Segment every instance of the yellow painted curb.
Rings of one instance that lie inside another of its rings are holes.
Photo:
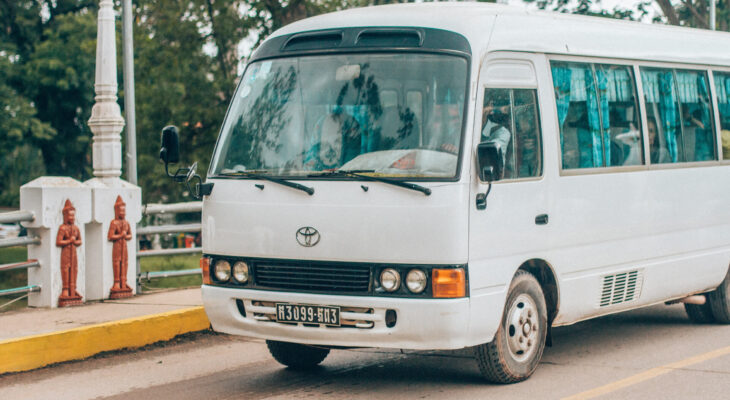
[[[60,362],[81,359],[106,351],[139,347],[160,341],[168,340],[178,335],[208,329],[210,323],[202,306],[116,321],[44,334],[0,341],[0,373],[25,371]]]

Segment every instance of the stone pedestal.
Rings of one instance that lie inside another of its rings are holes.
[[[28,285],[40,285],[42,291],[29,294],[28,304],[32,307],[58,307],[63,286],[61,268],[62,247],[57,246],[57,238],[59,230],[64,221],[63,210],[67,200],[75,207],[75,224],[81,236],[81,244],[68,249],[75,252],[77,273],[76,278],[76,289],[81,299],[74,295],[65,298],[61,305],[73,305],[87,299],[85,280],[85,252],[87,238],[85,232],[85,224],[91,220],[91,190],[82,183],[70,178],[60,177],[40,177],[20,187],[20,209],[34,212],[35,219],[31,222],[24,222],[23,226],[28,229],[28,235],[41,238],[41,245],[28,245],[28,259],[38,259],[41,267],[28,269]]]
[[[86,186],[90,188],[92,193],[92,218],[86,229],[87,244],[86,251],[86,277],[87,299],[94,300],[128,297],[135,293],[136,281],[136,225],[142,218],[141,191],[139,187],[117,178],[95,178],[85,182]],[[132,238],[126,242],[128,264],[126,278],[127,285],[133,290],[116,290],[112,293],[114,285],[113,248],[113,242],[108,240],[110,223],[115,219],[115,205],[118,196],[126,204],[126,220],[129,224]]]

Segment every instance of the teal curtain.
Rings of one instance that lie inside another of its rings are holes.
[[[564,142],[562,133],[564,128],[564,124],[567,117],[570,106],[571,90],[571,70],[566,66],[559,66],[553,65],[551,68],[553,78],[560,133],[561,152],[562,150],[564,153]]]
[[[671,71],[660,71],[657,73],[659,90],[659,109],[662,121],[661,121],[668,152],[669,152],[672,162],[676,163],[678,159],[677,139],[678,123],[677,99],[673,76],[673,72]]]
[[[702,161],[714,159],[714,146],[712,142],[713,137],[712,133],[713,123],[711,118],[710,99],[706,77],[703,73],[697,73],[697,77],[698,99],[700,114],[704,125],[704,129],[697,129],[695,137],[695,161]]]
[[[598,133],[594,135],[594,143],[598,142],[602,144],[602,149],[594,149],[594,166],[602,166],[601,161],[604,160],[606,166],[610,165],[610,152],[611,148],[610,143],[610,122],[609,99],[608,91],[609,83],[609,77],[601,67],[596,67],[596,77],[598,96],[598,106],[600,110],[600,127]],[[603,153],[600,152],[603,148]]]
[[[718,106],[722,123],[724,129],[730,129],[730,75],[719,74],[715,74],[715,80],[718,93]],[[724,87],[724,98],[721,97],[722,92]]]

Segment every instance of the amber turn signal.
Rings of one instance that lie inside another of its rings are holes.
[[[202,257],[200,260],[200,266],[202,273],[202,278],[203,284],[209,285],[211,284],[210,271],[210,258],[208,257]]]
[[[466,293],[466,285],[465,272],[463,268],[458,268],[454,269],[432,269],[432,278],[433,298],[452,298],[465,297]]]

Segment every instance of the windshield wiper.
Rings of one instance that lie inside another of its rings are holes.
[[[235,171],[237,172],[221,173],[222,176],[242,176],[269,181],[300,190],[305,192],[310,195],[310,196],[314,194],[314,188],[279,178],[276,178],[262,174],[252,171]]]
[[[334,176],[343,175],[361,178],[367,180],[381,182],[421,192],[428,196],[432,193],[431,189],[417,184],[402,181],[378,176],[363,175],[363,173],[371,173],[376,172],[373,170],[334,170],[330,171],[324,171],[320,173],[307,175],[310,177]]]

